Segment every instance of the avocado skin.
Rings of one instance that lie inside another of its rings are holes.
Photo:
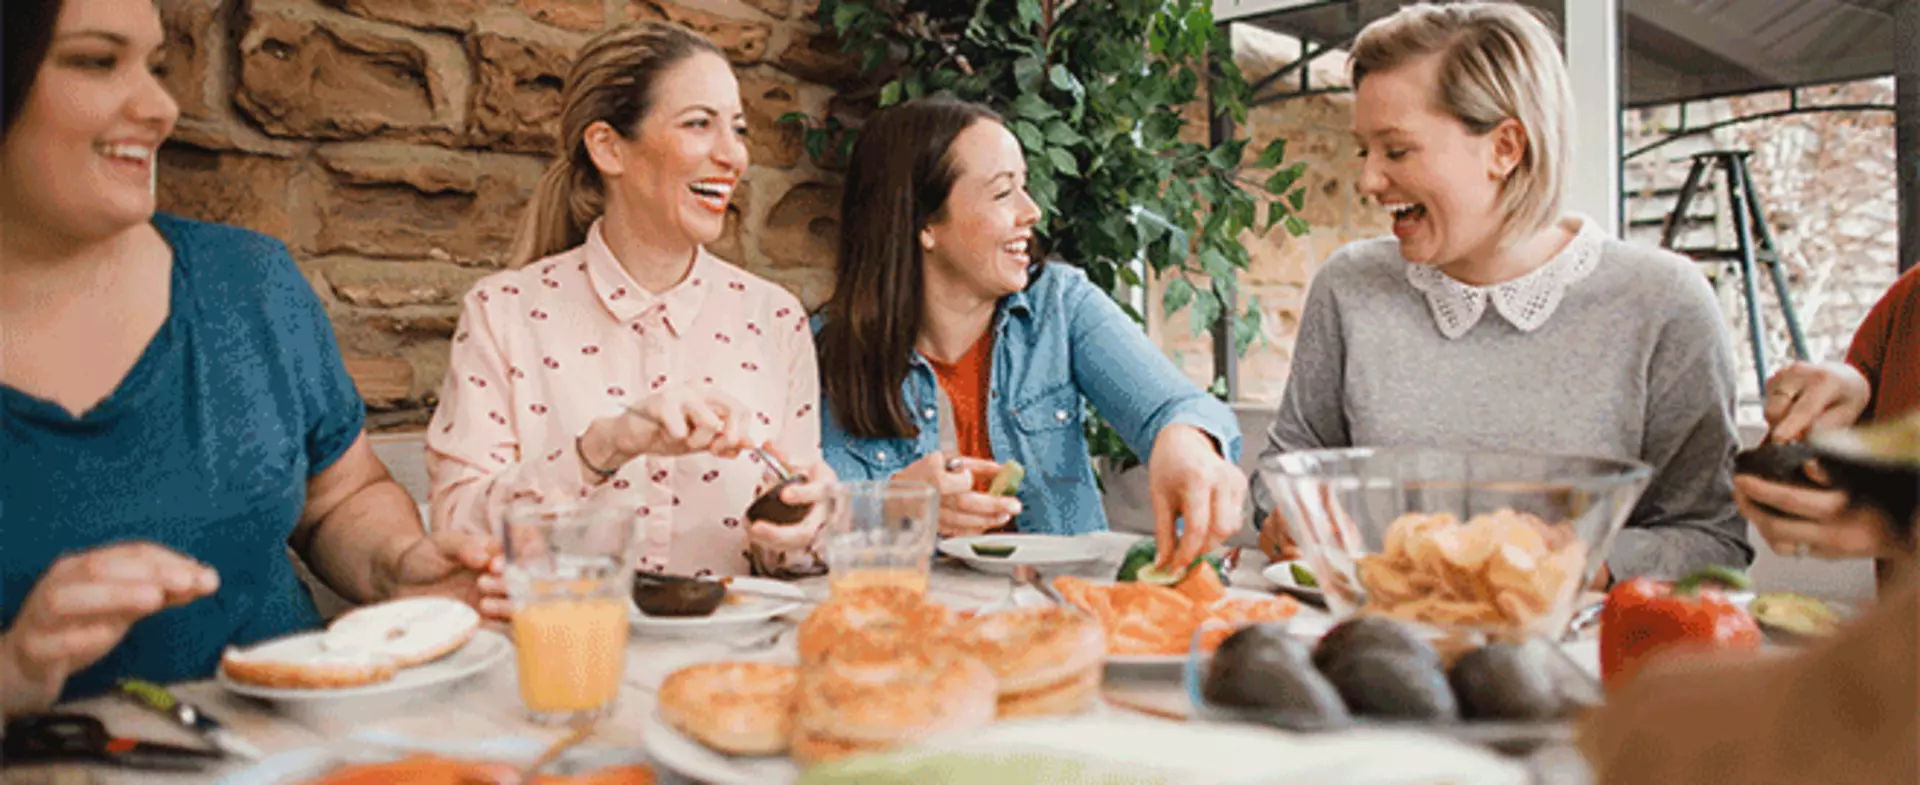
[[[1201,691],[1209,703],[1230,708],[1259,710],[1270,723],[1297,730],[1330,729],[1349,726],[1353,720],[1337,689],[1313,667],[1307,647],[1287,633],[1285,624],[1265,623],[1245,626],[1224,641],[1215,654]]]
[[[1328,672],[1352,657],[1369,652],[1395,653],[1428,663],[1438,669],[1440,661],[1437,651],[1408,624],[1380,616],[1358,616],[1340,623],[1328,632],[1315,647],[1312,656],[1313,664],[1323,672]]]
[[[1458,721],[1460,715],[1458,703],[1438,663],[1410,653],[1381,650],[1366,650],[1342,659],[1323,671],[1353,714],[1377,718],[1448,722]]]
[[[1564,713],[1564,703],[1546,667],[1528,649],[1505,642],[1494,642],[1466,654],[1453,664],[1448,681],[1461,706],[1462,716],[1472,720],[1540,721],[1556,719]]]

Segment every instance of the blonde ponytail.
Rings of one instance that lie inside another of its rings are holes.
[[[669,68],[694,54],[705,52],[724,57],[724,51],[697,33],[671,23],[644,21],[613,28],[588,42],[581,50],[564,83],[558,153],[536,187],[508,258],[515,268],[585,243],[587,230],[605,210],[605,184],[586,147],[585,133],[594,123],[605,122],[625,138],[633,138],[652,103],[654,82]]]

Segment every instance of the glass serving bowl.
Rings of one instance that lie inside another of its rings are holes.
[[[1518,639],[1537,637],[1557,638],[1651,476],[1650,467],[1635,461],[1575,456],[1404,448],[1358,448],[1285,453],[1263,459],[1260,472],[1302,557],[1317,576],[1333,617],[1340,620],[1358,613],[1378,613],[1439,628]]]

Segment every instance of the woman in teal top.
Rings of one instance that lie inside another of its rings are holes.
[[[984,107],[945,99],[921,99],[881,110],[865,124],[847,167],[835,292],[816,321],[823,395],[822,445],[825,458],[843,480],[900,476],[934,484],[942,491],[941,534],[966,536],[1012,524],[1021,532],[1075,534],[1107,529],[1082,426],[1083,401],[1091,401],[1133,450],[1147,456],[1161,562],[1184,564],[1240,529],[1246,481],[1236,466],[1241,435],[1229,407],[1191,384],[1101,290],[1070,265],[1032,263],[1027,250],[1040,213],[1025,191],[1026,170],[1020,145],[995,114]],[[978,487],[983,475],[1005,460],[1018,460],[1027,471],[1016,500],[992,497]]]
[[[98,692],[129,676],[164,682],[210,677],[224,649],[315,627],[321,622],[286,553],[290,545],[335,591],[357,602],[425,592],[448,594],[500,612],[498,597],[481,602],[480,576],[495,558],[492,544],[472,533],[423,534],[416,508],[371,451],[363,432],[363,407],[342,364],[321,306],[280,242],[243,230],[155,215],[150,184],[154,157],[178,113],[152,72],[163,32],[151,0],[8,0],[0,145],[0,464],[0,701],[10,715]]]

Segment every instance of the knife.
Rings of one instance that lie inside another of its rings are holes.
[[[193,704],[179,699],[161,685],[137,679],[123,679],[118,684],[118,692],[128,700],[172,719],[178,724],[197,733],[223,753],[255,762],[265,757],[263,752]]]

